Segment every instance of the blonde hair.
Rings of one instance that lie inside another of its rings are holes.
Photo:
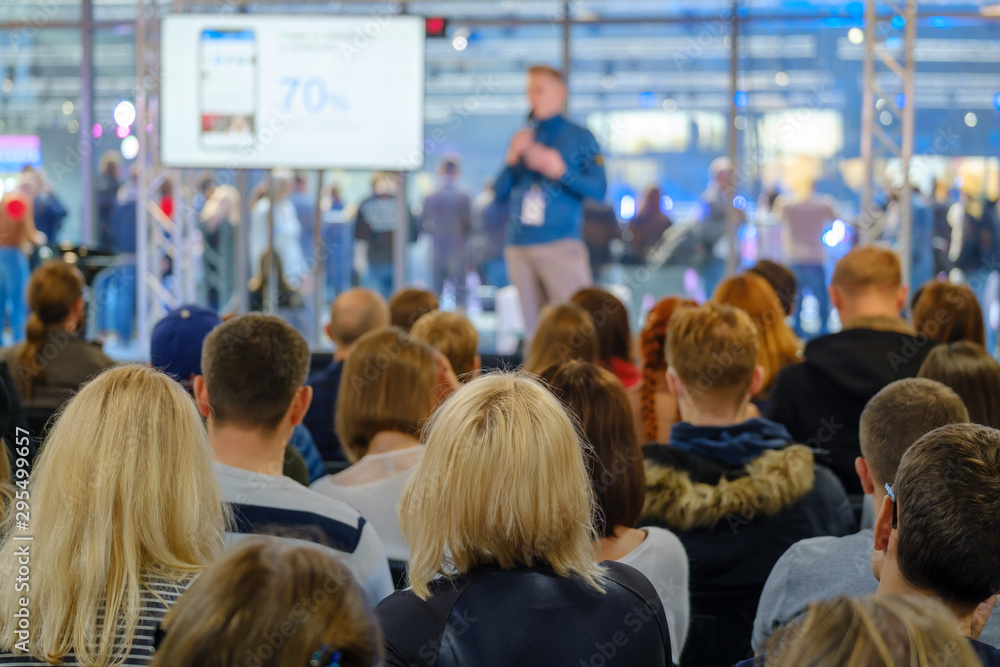
[[[695,396],[710,396],[739,401],[749,389],[757,363],[759,346],[756,328],[748,315],[738,308],[709,302],[698,308],[684,307],[674,311],[668,328],[667,361],[689,393]]]
[[[578,576],[600,591],[603,571],[595,562],[594,498],[582,446],[569,416],[556,398],[537,381],[525,375],[500,372],[483,376],[459,388],[432,417],[425,430],[426,452],[403,491],[400,506],[401,533],[410,547],[409,578],[414,593],[423,600],[430,596],[429,583],[438,575],[460,575],[482,564],[495,563],[504,569],[548,563],[559,576]]]
[[[335,429],[349,459],[354,463],[367,454],[369,443],[378,432],[393,431],[415,436],[436,407],[437,401],[435,394],[437,352],[428,345],[413,338],[397,327],[385,327],[365,334],[353,344],[344,364],[336,406]]]
[[[798,667],[805,664],[814,667],[978,667],[981,663],[968,640],[958,632],[956,619],[940,601],[926,596],[870,596],[857,598],[841,597],[810,604],[805,615],[773,635],[767,646],[767,667]]]
[[[200,667],[225,667],[250,663],[252,657],[260,667],[307,667],[314,651],[322,651],[324,645],[341,653],[341,667],[366,667],[383,664],[382,634],[358,584],[330,549],[308,543],[271,538],[250,538],[206,570],[164,618],[165,638],[154,654],[153,667],[196,665]]]
[[[473,379],[478,351],[478,333],[470,320],[465,315],[456,312],[434,311],[420,317],[411,329],[410,334],[413,338],[431,345],[448,359],[458,379],[463,383]]]
[[[756,327],[758,334],[759,349],[757,362],[763,369],[763,379],[760,394],[765,395],[770,390],[779,371],[786,366],[799,361],[802,348],[802,343],[785,321],[784,309],[778,296],[767,280],[757,274],[748,273],[728,278],[717,287],[713,296],[713,302],[735,306],[748,314]]]
[[[831,285],[836,287],[849,296],[853,296],[869,289],[884,291],[895,290],[899,288],[902,282],[902,272],[899,256],[890,249],[872,245],[855,247],[837,262],[831,280]]]
[[[180,384],[156,370],[134,365],[109,368],[90,382],[63,408],[36,460],[31,477],[32,580],[28,608],[31,620],[31,653],[37,659],[54,663],[72,651],[81,665],[120,665],[137,632],[149,575],[183,578],[201,571],[222,552],[226,517],[222,497],[212,469],[206,432],[193,401]],[[11,651],[16,641],[14,614],[20,607],[14,580],[18,574],[17,537],[13,512],[6,518],[0,550],[0,650]],[[97,623],[100,609],[108,622]]]
[[[537,374],[554,364],[572,360],[596,362],[598,357],[599,345],[597,330],[590,313],[581,306],[573,302],[546,306],[541,312],[528,356],[523,365],[525,371]]]

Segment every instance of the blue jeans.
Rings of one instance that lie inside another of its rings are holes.
[[[807,287],[818,301],[818,313],[820,320],[820,329],[817,335],[824,335],[829,333],[828,324],[830,312],[829,297],[827,289],[825,272],[822,265],[808,265],[792,264],[791,268],[796,277],[797,285],[794,319],[794,328],[797,335],[802,338],[808,337],[801,327],[803,291]]]
[[[123,341],[132,338],[136,306],[136,265],[131,262],[125,262],[117,266],[104,270],[95,278],[93,287],[97,302],[97,319],[99,330],[103,332],[115,331]]]
[[[484,280],[486,284],[491,285],[499,289],[505,287],[509,284],[506,267],[506,263],[502,256],[499,258],[486,261],[484,267]]]
[[[29,278],[29,265],[27,256],[18,248],[7,246],[0,246],[0,336],[5,323],[10,325],[14,343],[25,339],[26,331],[27,307],[27,285]]]
[[[393,265],[390,263],[371,263],[362,281],[362,286],[378,291],[386,298],[390,298],[393,291]]]

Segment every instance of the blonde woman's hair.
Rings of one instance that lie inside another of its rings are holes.
[[[764,278],[750,272],[725,279],[716,289],[713,296],[713,302],[735,306],[749,315],[758,333],[759,348],[757,363],[765,369],[760,394],[765,396],[772,387],[779,371],[786,366],[799,361],[802,348],[802,343],[785,321],[784,308],[776,292]]]
[[[274,538],[250,538],[205,571],[164,618],[165,638],[154,654],[153,667],[197,666],[202,667],[226,667],[255,664],[261,667],[307,667],[314,652],[328,648],[326,666],[333,651],[341,652],[341,667],[370,667],[383,664],[382,634],[360,588],[332,550],[317,545]]]
[[[31,525],[31,595],[16,591],[18,535],[12,512],[6,517],[0,549],[0,650],[11,651],[16,641],[16,617],[20,597],[28,597],[31,626],[31,653],[37,660],[54,662],[72,652],[81,666],[121,665],[139,627],[147,575],[184,579],[198,573],[221,553],[226,522],[223,500],[211,466],[207,435],[194,403],[178,382],[155,370],[135,365],[110,368],[90,382],[63,408],[37,458],[30,479]],[[98,624],[98,609],[109,622]]]
[[[335,417],[335,429],[349,460],[355,462],[367,454],[369,444],[377,433],[391,430],[416,437],[438,403],[435,395],[437,352],[427,344],[415,339],[399,328],[385,327],[365,334],[353,344],[344,365],[338,393]]]
[[[529,353],[522,368],[529,373],[538,374],[553,364],[574,360],[596,362],[599,354],[599,341],[596,327],[590,313],[581,306],[575,303],[570,302],[546,306],[541,312]]]
[[[527,375],[499,372],[485,375],[461,387],[436,411],[425,430],[426,453],[403,491],[400,506],[401,533],[410,547],[409,578],[414,593],[423,600],[430,596],[429,583],[438,575],[460,575],[480,565],[495,564],[504,569],[548,563],[559,576],[578,576],[600,591],[603,571],[595,562],[594,500],[582,446],[569,416],[552,393]]]
[[[940,601],[926,596],[869,596],[856,598],[840,597],[825,601],[811,603],[804,615],[773,635],[767,646],[767,663],[768,667],[908,667],[979,667],[981,663],[971,645],[957,630],[958,621]]]

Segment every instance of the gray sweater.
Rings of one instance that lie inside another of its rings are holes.
[[[874,594],[879,586],[871,570],[874,530],[863,530],[858,533],[842,537],[818,537],[799,541],[787,550],[775,564],[765,584],[755,619],[751,645],[756,653],[763,651],[768,638],[774,629],[786,623],[804,611],[810,601],[828,599],[842,595],[859,596]],[[1000,614],[993,613],[981,634],[979,640],[994,647],[1000,645]]]

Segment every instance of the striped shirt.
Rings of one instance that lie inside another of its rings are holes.
[[[227,543],[231,544],[246,536],[257,534],[309,541],[332,548],[364,591],[372,608],[394,590],[383,545],[376,531],[357,510],[340,501],[325,497],[288,478],[249,471],[215,462],[213,466],[224,498],[232,509],[235,522],[234,531],[227,534]]]
[[[159,623],[169,609],[194,581],[193,576],[178,580],[165,578],[161,576],[150,575],[143,579],[147,587],[142,590],[142,607],[135,634],[127,650],[127,657],[123,665],[127,667],[144,667],[150,664],[153,654],[153,639]],[[9,667],[33,667],[50,664],[15,650],[13,651],[0,651],[0,666]],[[78,667],[79,663],[74,655],[71,653],[63,656],[60,664],[64,667]],[[103,618],[104,610],[95,610],[99,625]],[[32,648],[32,637],[29,637],[28,646]],[[32,619],[32,626],[39,621]]]

